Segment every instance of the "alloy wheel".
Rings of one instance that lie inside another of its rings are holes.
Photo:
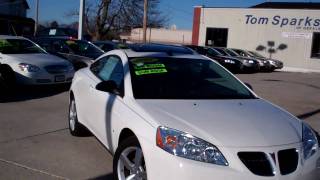
[[[147,180],[147,174],[145,165],[144,160],[143,153],[140,147],[128,147],[124,149],[120,155],[117,165],[117,173],[119,180]]]

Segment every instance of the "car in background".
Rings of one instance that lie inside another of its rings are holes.
[[[49,53],[60,57],[64,58],[69,61],[74,65],[75,70],[78,70],[91,64],[95,59],[105,53],[104,52],[104,51],[92,43],[84,40],[78,40],[73,38],[63,37],[42,37],[38,38],[35,38],[34,41]]]
[[[255,58],[257,57],[250,55],[252,54],[248,52],[248,51],[240,49],[230,48],[239,55],[244,57],[253,58],[259,62],[261,72],[262,71],[273,71],[274,69],[273,67],[268,60],[259,58]]]
[[[0,61],[4,78],[8,82],[5,84],[11,84],[15,83],[32,85],[39,84],[48,84],[71,83],[74,73],[74,69],[71,63],[63,59],[56,56],[51,55],[41,48],[36,44],[26,38],[13,36],[0,36]]]
[[[244,180],[316,180],[320,177],[319,164],[320,159],[319,142],[315,133],[308,124],[276,106],[260,98],[235,77],[214,60],[197,54],[180,54],[185,50],[174,47],[158,47],[156,52],[152,52],[144,45],[147,52],[130,50],[117,50],[111,51],[98,58],[91,66],[77,71],[70,90],[69,116],[68,120],[70,133],[75,136],[81,136],[88,128],[103,145],[114,155],[113,162],[114,179],[165,180],[190,180],[199,179],[203,180],[222,179],[236,180],[240,178]]]
[[[63,28],[59,27],[55,28],[51,27],[53,28],[45,28],[43,29],[38,31],[36,35],[38,37],[44,37],[53,36],[68,37],[77,38],[78,34],[77,30],[70,28]]]
[[[269,61],[269,62],[273,69],[282,69],[284,65],[284,63],[282,61],[274,59],[268,58],[267,58],[263,56],[257,52],[252,51],[248,51],[251,56],[256,58],[259,59],[265,60]]]
[[[227,57],[232,57],[237,59],[242,62],[241,66],[239,68],[241,73],[242,72],[256,72],[260,70],[260,65],[258,61],[252,58],[247,58],[239,55],[233,51],[229,49],[222,47],[213,47],[213,49],[214,49],[223,55]]]
[[[94,41],[93,44],[94,44],[105,52],[106,52],[116,49],[128,49],[129,47],[125,44],[119,42],[109,41]]]
[[[239,59],[232,57],[223,55],[212,47],[208,47],[192,45],[186,45],[186,47],[188,47],[192,49],[202,55],[206,56],[215,60],[221,64],[223,66],[229,70],[233,72],[239,72],[241,67],[242,63]]]

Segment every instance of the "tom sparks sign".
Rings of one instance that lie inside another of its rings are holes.
[[[278,15],[276,15],[272,17],[260,17],[253,15],[248,14],[250,15],[245,15],[245,23],[249,25],[256,25],[254,24],[261,25],[271,25],[276,26],[281,28],[288,27],[294,27],[298,29],[311,30],[320,30],[320,20],[319,18],[309,17],[310,16],[303,17],[299,17],[291,18],[285,17]]]

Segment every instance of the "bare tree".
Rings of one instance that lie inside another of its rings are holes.
[[[94,2],[91,1],[86,4],[85,14],[85,18],[84,23],[86,32],[95,40],[108,39],[117,38],[120,33],[129,31],[133,28],[138,27],[142,27],[143,21],[143,4],[144,0],[97,0]],[[148,27],[161,27],[165,26],[169,19],[161,13],[159,9],[159,4],[160,0],[149,0],[148,5]],[[67,16],[78,15],[77,10],[67,14]]]

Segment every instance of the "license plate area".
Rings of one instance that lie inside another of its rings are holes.
[[[58,75],[56,76],[55,77],[55,82],[64,82],[65,80],[65,76],[63,75]]]

